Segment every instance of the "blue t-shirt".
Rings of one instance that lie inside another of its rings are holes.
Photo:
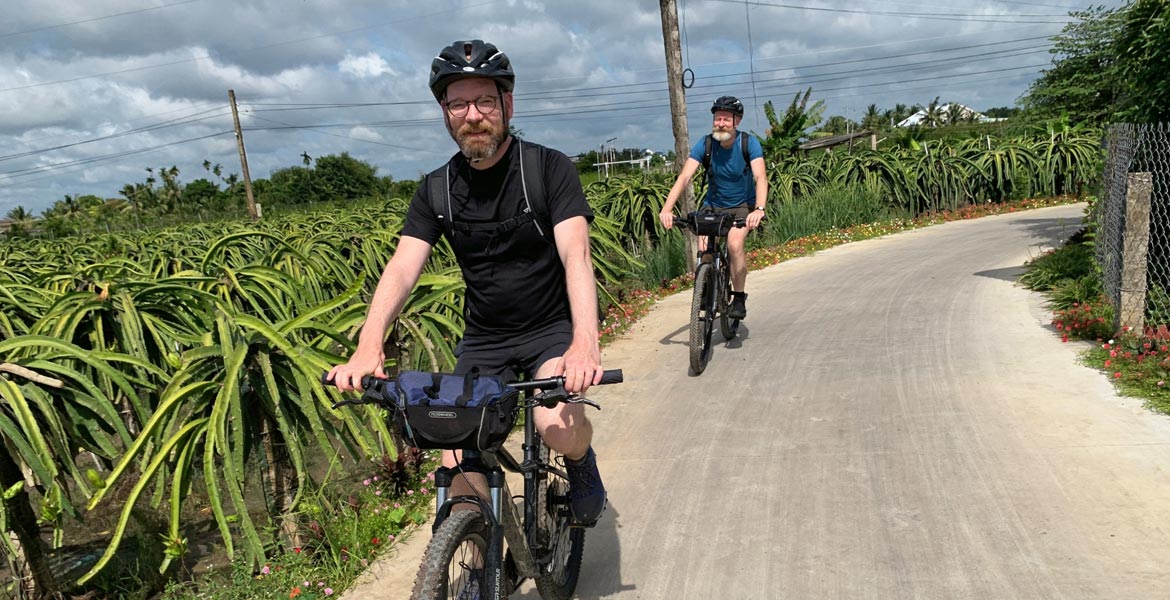
[[[725,148],[718,142],[712,139],[711,158],[711,168],[708,177],[708,190],[703,204],[716,208],[728,208],[744,204],[754,205],[755,201],[754,179],[750,169],[745,165],[739,136],[748,135],[748,153],[751,160],[764,157],[762,147],[757,137],[738,131],[737,135],[730,148]],[[702,164],[704,155],[706,135],[691,148],[690,157]]]

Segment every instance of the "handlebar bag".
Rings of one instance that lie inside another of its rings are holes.
[[[516,422],[519,392],[508,386],[499,377],[479,375],[477,369],[465,375],[408,371],[399,374],[396,379],[397,409],[394,413],[394,425],[409,445],[422,449],[464,449],[490,451],[497,450],[507,437]]]
[[[734,216],[730,214],[707,211],[691,212],[690,219],[694,225],[694,234],[701,236],[707,236],[711,235],[720,236],[727,236],[734,223]]]

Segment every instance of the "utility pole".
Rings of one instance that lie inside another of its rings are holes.
[[[238,113],[234,90],[229,89],[228,94],[231,106],[234,124],[235,135],[242,167],[242,171],[245,188],[248,214],[253,222],[257,221],[259,218],[257,207],[254,200],[248,167],[245,149]]]
[[[677,14],[677,6],[675,0],[660,0],[660,5],[670,101],[676,157],[675,162],[676,173],[681,171],[689,155],[689,137],[686,116],[685,92],[682,83],[682,56]],[[694,210],[692,185],[686,185],[679,200],[681,211],[684,215]],[[686,254],[688,269],[694,271],[697,247],[693,236],[685,236],[687,243],[687,250]]]

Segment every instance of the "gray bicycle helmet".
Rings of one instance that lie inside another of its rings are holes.
[[[454,41],[439,53],[432,62],[429,86],[436,99],[441,101],[448,86],[458,80],[473,77],[484,77],[492,79],[503,92],[513,91],[515,80],[509,58],[492,44],[480,40]]]
[[[744,115],[744,108],[742,103],[735,96],[723,96],[716,99],[711,109],[712,114],[718,111],[727,111],[741,117]]]

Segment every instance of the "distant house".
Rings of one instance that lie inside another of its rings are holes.
[[[945,119],[951,110],[952,105],[958,106],[961,109],[964,119],[968,119],[973,116],[975,122],[985,122],[999,120],[989,118],[966,106],[955,103],[948,103],[938,106],[937,110],[941,116]],[[897,123],[896,127],[900,128],[918,126],[922,124],[927,114],[927,109],[924,108],[915,113],[903,120]]]
[[[10,231],[12,227],[13,221],[12,219],[4,218],[0,218],[0,233],[6,233]]]

